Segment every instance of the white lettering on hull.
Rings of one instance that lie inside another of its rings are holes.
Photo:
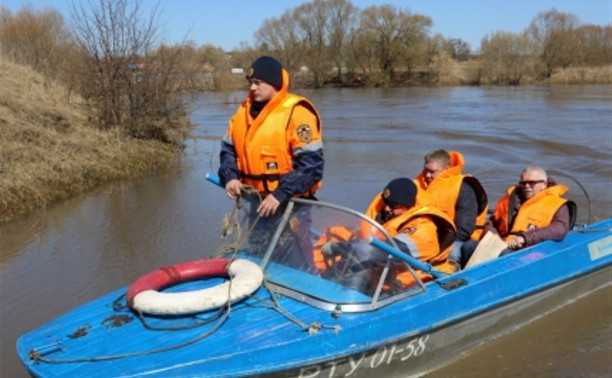
[[[385,365],[390,365],[393,361],[405,362],[412,358],[418,357],[426,351],[429,335],[423,335],[423,336],[413,339],[406,343],[395,343],[389,346],[381,346],[372,353],[361,353],[358,358],[351,356],[300,369],[299,378],[319,378],[349,377],[357,373],[362,369],[376,369]]]

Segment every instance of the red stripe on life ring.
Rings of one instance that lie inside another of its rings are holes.
[[[147,290],[153,290],[158,291],[162,289],[176,284],[193,280],[215,277],[228,277],[227,269],[231,259],[202,259],[178,264],[161,268],[144,275],[139,278],[130,285],[126,295],[128,307],[133,308],[133,301],[137,294]]]

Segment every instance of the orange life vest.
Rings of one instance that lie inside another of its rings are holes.
[[[523,203],[520,207],[512,225],[510,225],[510,211],[512,198],[517,195],[517,186],[512,186],[507,189],[506,193],[498,202],[492,217],[500,236],[506,241],[515,235],[533,228],[540,228],[550,225],[555,213],[569,200],[561,197],[569,188],[564,185],[559,184],[548,187]],[[575,207],[570,205],[570,211],[574,211]],[[573,214],[569,215],[573,218]]]
[[[323,271],[329,267],[333,261],[327,261],[321,250],[327,242],[348,242],[355,236],[359,234],[360,230],[352,230],[343,226],[332,226],[321,235],[313,245],[313,258],[315,266],[318,270]],[[336,262],[341,260],[342,256],[338,255],[333,258]]]
[[[226,137],[231,140],[237,155],[237,166],[241,173],[241,182],[252,186],[263,193],[269,193],[277,188],[281,176],[293,169],[293,150],[314,148],[321,143],[321,122],[318,112],[312,103],[306,98],[288,93],[289,77],[287,72],[283,69],[283,86],[275,96],[261,111],[255,119],[251,116],[249,110],[253,102],[251,95],[241,105],[231,119]],[[296,115],[310,112],[316,120],[316,125],[307,125],[295,120]],[[320,181],[312,186],[308,192],[302,194],[306,196],[314,193],[321,185]]]
[[[401,234],[406,234],[414,243],[419,251],[412,251],[421,261],[429,263],[436,269],[445,272],[454,272],[453,268],[448,261],[448,255],[455,238],[456,232],[453,221],[443,212],[431,204],[431,199],[425,191],[418,190],[415,205],[404,213],[386,222],[382,225],[391,237],[395,237]],[[374,199],[365,214],[373,219],[377,219],[377,215],[385,207],[380,192]],[[396,277],[405,288],[415,283],[411,273],[407,271],[404,266],[396,271]],[[423,272],[417,271],[417,275],[424,281],[431,280],[431,276]]]
[[[476,227],[470,238],[472,240],[479,240],[483,231],[484,225],[487,219],[488,203],[488,199],[483,187],[477,179],[470,175],[464,175],[461,173],[464,166],[464,159],[461,153],[454,151],[450,151],[449,154],[451,158],[451,166],[442,172],[427,186],[422,172],[414,179],[415,185],[420,189],[426,191],[431,197],[435,206],[445,213],[454,221],[457,200],[459,196],[461,185],[464,181],[474,189],[478,203],[478,209],[476,221]]]

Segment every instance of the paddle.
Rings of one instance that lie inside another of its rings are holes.
[[[208,181],[213,183],[220,187],[222,187],[219,177],[216,176],[211,174],[207,173],[205,177]]]
[[[433,268],[429,263],[422,262],[395,248],[372,236],[368,236],[366,241],[375,247],[376,247],[407,263],[414,268],[418,269],[422,271],[431,275],[436,278],[440,278],[446,276],[446,274]]]

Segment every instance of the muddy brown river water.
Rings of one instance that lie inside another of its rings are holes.
[[[538,165],[555,172],[552,176],[571,187],[569,196],[579,204],[579,224],[612,216],[612,89],[608,86],[576,87],[343,89],[303,91],[318,106],[323,119],[326,166],[323,188],[318,192],[319,199],[363,211],[371,199],[390,179],[399,176],[413,177],[420,172],[423,156],[432,149],[443,148],[462,152],[466,160],[465,172],[474,174],[485,185],[492,207],[507,186],[516,182],[521,170],[528,165]],[[221,218],[233,205],[219,188],[204,180],[206,173],[217,173],[220,140],[230,116],[245,93],[204,93],[191,98],[195,128],[186,142],[186,148],[175,170],[107,185],[0,227],[0,377],[27,377],[15,353],[15,339],[22,334],[86,302],[128,284],[141,275],[158,267],[208,256],[220,236]],[[429,376],[434,377],[605,377],[612,376],[612,291],[609,286],[513,332],[472,351]]]

